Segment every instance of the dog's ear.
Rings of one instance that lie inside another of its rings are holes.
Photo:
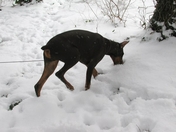
[[[123,47],[124,49],[124,46],[128,43],[130,42],[128,41],[124,41],[120,44],[122,49]]]

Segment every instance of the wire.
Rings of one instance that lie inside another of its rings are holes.
[[[20,63],[33,62],[39,62],[44,60],[29,60],[27,61],[8,61],[0,62],[0,64],[15,63]]]

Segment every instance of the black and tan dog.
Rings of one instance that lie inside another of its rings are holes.
[[[56,76],[65,84],[68,89],[73,90],[74,90],[74,88],[64,77],[64,75],[68,69],[69,69],[73,66],[79,61],[87,66],[86,81],[85,88],[87,91],[90,87],[91,82],[91,78],[92,74],[95,78],[98,74],[98,73],[95,68],[95,67],[104,56],[105,55],[109,55],[112,59],[115,65],[116,64],[121,64],[123,63],[122,58],[124,54],[123,49],[123,48],[128,42],[129,41],[125,41],[121,43],[115,42],[105,38],[99,34],[97,33],[93,33],[88,31],[80,30],[71,30],[73,31],[68,31],[60,34],[52,38],[46,45],[42,47],[42,50],[44,50],[44,70],[42,75],[40,79],[35,86],[35,90],[36,94],[39,98],[40,92],[45,82],[48,78],[54,71],[57,65],[59,60],[65,63],[63,67],[56,73]]]

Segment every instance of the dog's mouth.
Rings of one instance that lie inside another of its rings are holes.
[[[123,64],[123,60],[122,57],[115,57],[111,56],[112,61],[113,59],[114,65],[120,64]]]

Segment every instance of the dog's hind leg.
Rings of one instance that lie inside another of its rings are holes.
[[[66,86],[68,89],[73,90],[74,90],[74,88],[64,77],[64,75],[66,72],[68,70],[78,62],[77,60],[73,61],[74,60],[67,62],[66,62],[62,68],[55,74]]]
[[[53,73],[58,63],[58,60],[54,61],[49,60],[48,58],[44,57],[44,70],[42,75],[40,79],[34,87],[35,89],[36,96],[39,97],[40,96],[40,92],[42,88],[42,87],[51,74]]]

